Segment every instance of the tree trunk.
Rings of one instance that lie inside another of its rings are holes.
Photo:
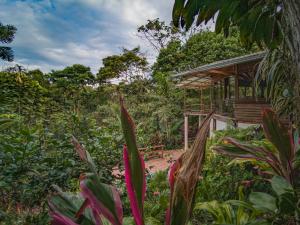
[[[296,110],[295,121],[299,130],[300,128],[300,0],[283,0],[283,16],[284,30],[284,34],[285,42],[291,55],[293,66],[292,71],[294,71],[296,80],[295,85],[294,93]]]

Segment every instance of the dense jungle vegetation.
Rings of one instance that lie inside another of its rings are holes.
[[[57,190],[51,185],[56,184],[64,191],[74,193],[78,191],[80,174],[90,170],[88,164],[82,162],[75,152],[70,139],[74,136],[86,148],[98,169],[100,183],[114,184],[119,190],[123,204],[124,219],[122,224],[134,224],[124,182],[112,176],[112,168],[117,165],[123,168],[122,159],[124,139],[119,111],[119,95],[123,96],[128,111],[135,122],[137,142],[139,147],[144,147],[163,144],[169,149],[181,148],[183,141],[183,99],[189,96],[190,101],[197,101],[198,93],[192,90],[184,91],[176,88],[170,77],[173,73],[219,60],[235,57],[258,51],[257,45],[244,47],[240,41],[240,30],[235,27],[229,29],[228,37],[206,30],[194,28],[192,32],[184,32],[155,19],[138,28],[137,33],[159,53],[155,61],[151,66],[139,46],[130,50],[125,47],[118,55],[112,55],[102,59],[103,65],[94,75],[90,68],[80,64],[71,65],[61,70],[53,70],[47,74],[37,70],[26,71],[22,66],[17,65],[0,72],[0,224],[50,224],[47,201]],[[225,154],[217,154],[212,148],[219,145],[225,148],[222,138],[229,136],[250,144],[252,148],[263,146],[278,154],[271,143],[272,139],[259,127],[252,127],[245,129],[234,129],[229,126],[227,130],[216,132],[214,136],[207,141],[205,159],[201,179],[196,188],[196,194],[193,200],[195,206],[190,224],[294,224],[294,212],[299,212],[292,188],[276,176],[272,179],[275,169],[266,162],[249,160],[255,153],[243,161],[230,158]],[[147,186],[144,212],[145,224],[164,224],[170,196],[166,170],[155,174],[147,174]],[[11,49],[0,57],[5,60],[12,60],[13,56]],[[8,36],[13,36],[16,28],[6,27],[13,32]]]

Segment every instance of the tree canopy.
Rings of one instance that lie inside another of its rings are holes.
[[[123,81],[128,82],[134,79],[141,78],[145,78],[148,64],[146,57],[141,54],[139,46],[130,50],[124,48],[122,54],[109,56],[103,59],[103,67],[100,68],[98,73],[97,78],[100,83],[106,82],[111,79],[119,79]]]
[[[17,30],[14,26],[10,25],[3,25],[0,21],[0,42],[4,44],[7,44],[12,42],[15,36],[15,34]],[[11,47],[5,46],[0,46],[0,57],[2,60],[9,61],[13,61],[14,57],[13,51]]]
[[[231,33],[228,38],[225,38],[221,35],[210,31],[202,31],[194,35],[186,41],[188,42],[182,44],[179,40],[173,41],[170,42],[165,49],[161,49],[156,61],[153,66],[153,72],[154,76],[157,72],[173,72],[198,67],[198,66],[216,61],[244,55],[258,50],[254,47],[247,49],[241,45],[238,37],[238,33],[235,29],[231,29]]]

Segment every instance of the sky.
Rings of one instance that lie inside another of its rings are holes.
[[[0,22],[3,24],[12,24],[18,29],[14,41],[9,45],[14,49],[15,59],[12,64],[1,62],[0,66],[4,68],[10,65],[18,64],[22,65],[27,69],[40,69],[44,72],[60,69],[75,64],[82,64],[90,67],[95,74],[102,64],[102,59],[107,56],[114,54],[120,54],[122,47],[129,49],[133,48],[139,45],[148,58],[150,62],[154,60],[155,54],[146,42],[137,37],[137,27],[146,23],[148,19],[152,19],[159,18],[169,23],[171,19],[173,0],[0,0]]]

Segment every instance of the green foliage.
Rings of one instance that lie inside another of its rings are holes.
[[[280,115],[289,118],[295,118],[295,120],[298,120],[297,113],[298,115],[297,103],[296,99],[297,93],[297,87],[295,84],[297,77],[293,70],[291,58],[290,54],[289,54],[281,48],[277,48],[271,51],[268,51],[264,59],[260,65],[256,79],[257,83],[256,85],[258,92],[262,85],[266,85],[265,94],[266,98],[272,103],[272,108]],[[296,122],[299,123],[299,121]]]
[[[5,44],[10,43],[12,42],[15,36],[16,31],[17,31],[16,27],[15,27],[11,25],[3,25],[0,21],[0,42]],[[4,46],[0,46],[0,57],[2,60],[9,61],[13,61],[14,57],[13,51],[11,48],[11,47]]]
[[[263,123],[264,133],[268,141],[272,145],[261,145],[259,146],[248,143],[243,143],[233,138],[224,138],[223,143],[212,148],[216,151],[216,152],[236,158],[241,159],[247,159],[255,161],[262,162],[269,166],[269,167],[273,173],[284,177],[289,183],[295,187],[299,185],[297,181],[299,176],[298,170],[298,166],[297,162],[298,160],[297,153],[299,150],[298,145],[299,141],[298,132],[295,133],[295,139],[293,138],[292,131],[284,125],[273,111],[269,109],[265,109],[263,113]]]
[[[81,144],[86,147],[99,171],[100,182],[111,183],[116,182],[111,173],[113,168],[121,162],[121,151],[123,140],[118,113],[118,94],[124,95],[130,113],[135,118],[137,134],[137,147],[144,147],[162,144],[171,149],[182,147],[182,113],[184,92],[177,89],[169,77],[172,71],[194,67],[217,60],[243,55],[256,49],[247,50],[241,47],[238,38],[238,34],[233,28],[228,39],[205,30],[193,36],[183,44],[164,23],[154,19],[140,30],[147,33],[156,32],[158,40],[167,39],[153,67],[152,79],[147,79],[148,63],[138,47],[131,50],[124,49],[120,55],[114,55],[103,59],[103,66],[95,78],[89,67],[77,64],[45,74],[38,70],[26,71],[18,65],[0,74],[0,211],[0,223],[9,224],[47,224],[48,217],[45,213],[45,198],[52,193],[49,185],[54,183],[73,192],[78,191],[78,178],[81,172],[87,170],[87,166],[80,163],[70,143],[72,135],[76,136]],[[261,172],[248,163],[244,164],[231,163],[228,158],[214,155],[210,152],[206,157],[207,164],[203,168],[203,178],[197,188],[196,202],[203,201],[236,199],[238,185],[251,183],[250,187],[246,188],[246,197],[251,190],[269,193],[270,189],[257,173]],[[169,194],[166,172],[162,172],[149,179],[146,202],[144,208],[146,224],[164,224]],[[230,129],[223,132],[216,132],[214,139],[209,140],[209,146],[220,142],[219,138],[232,134],[242,141],[252,141],[256,146],[267,144],[258,129]],[[129,216],[129,203],[124,188],[124,184],[120,181],[125,215]],[[113,77],[125,82],[118,84],[107,83]],[[132,218],[126,217],[123,224],[133,224]],[[189,94],[198,99],[197,92],[190,90]],[[165,29],[173,34],[161,36]],[[195,222],[200,216],[196,214],[193,220]]]
[[[262,0],[253,2],[235,1],[221,1],[215,0],[211,1],[205,0],[175,0],[173,11],[173,17],[174,25],[178,27],[179,26],[189,29],[194,22],[194,21],[199,25],[204,22],[206,23],[216,17],[216,32],[224,32],[227,37],[230,27],[233,25],[239,28],[241,41],[248,46],[254,42],[261,46],[264,44],[270,47],[279,43],[282,38],[279,25],[281,19],[282,11],[281,1],[264,1]]]
[[[111,79],[116,78],[116,79],[120,78],[122,81],[127,82],[137,79],[145,78],[145,71],[146,73],[148,63],[145,57],[141,54],[139,46],[130,50],[124,48],[122,55],[117,55],[109,56],[103,59],[103,67],[101,67],[97,75],[97,80],[98,78],[99,83],[103,83],[107,82]]]
[[[234,225],[255,225],[253,224],[260,225],[265,225],[269,224],[265,219],[259,218],[262,214],[262,212],[256,209],[250,204],[244,201],[245,200],[242,188],[240,186],[239,191],[239,200],[230,200],[222,203],[215,200],[214,201],[197,203],[194,210],[207,211],[212,215],[212,220],[213,220],[212,224],[219,225],[223,224]]]
[[[33,118],[40,116],[45,109],[45,105],[47,102],[47,90],[40,85],[37,81],[30,79],[27,75],[22,73],[18,73],[0,72],[0,94],[1,96],[0,103],[2,107],[0,109],[0,113],[14,113],[26,116],[29,122]]]
[[[47,76],[49,76],[49,80],[54,84],[56,84],[56,86],[71,89],[75,88],[82,87],[85,85],[92,84],[94,83],[94,77],[90,70],[90,68],[79,64],[74,64],[73,66],[67,67],[62,70],[53,71]],[[32,71],[35,72],[36,75],[36,71]]]
[[[170,195],[169,185],[167,179],[167,171],[159,171],[149,178],[148,182],[147,183],[147,200],[145,203],[145,210],[144,208],[146,218],[151,217],[153,217],[160,221],[160,224],[164,224],[165,220],[166,212],[168,206],[169,200],[169,193]]]
[[[198,66],[216,61],[244,55],[258,50],[254,47],[251,49],[247,49],[243,48],[239,41],[238,37],[238,33],[235,29],[231,29],[231,34],[228,38],[224,38],[222,35],[209,31],[202,31],[194,35],[190,38],[183,45],[179,40],[171,41],[167,46],[167,47],[161,50],[157,59],[153,66],[154,76],[158,72],[170,72],[198,67]]]
[[[24,221],[35,220],[41,220],[40,223],[47,224],[42,222],[48,219],[46,214],[43,218],[36,215],[36,212],[43,216],[45,208],[44,206],[47,195],[51,192],[51,184],[55,183],[65,189],[76,191],[78,184],[77,180],[82,171],[86,170],[85,166],[80,163],[78,158],[74,157],[74,150],[70,143],[72,134],[78,134],[78,138],[83,144],[88,145],[89,152],[92,152],[95,159],[95,163],[102,169],[99,171],[102,181],[110,183],[113,179],[111,174],[112,168],[121,160],[121,150],[118,139],[120,141],[118,130],[114,126],[102,128],[97,125],[95,120],[90,117],[80,117],[72,115],[60,114],[51,115],[48,122],[38,121],[27,126],[23,117],[19,117],[4,115],[3,118],[9,118],[9,122],[3,123],[0,127],[0,180],[0,196],[2,196],[0,202],[0,209],[5,212],[4,220],[8,225],[11,218],[18,217],[22,225]],[[19,207],[20,214],[15,215],[15,211]],[[30,212],[33,208],[34,210],[32,217]]]
[[[261,192],[252,192],[249,197],[249,200],[252,204],[255,209],[259,210],[264,213],[269,214],[275,225],[276,224],[291,223],[295,222],[294,212],[299,213],[300,211],[298,204],[298,200],[295,191],[291,185],[282,177],[278,176],[274,176],[271,181],[272,188],[275,194],[275,196]]]
[[[172,26],[168,26],[164,21],[160,21],[159,18],[158,18],[151,20],[147,20],[146,24],[141,26],[137,29],[139,37],[148,41],[148,42],[151,46],[152,47],[159,52],[160,52],[161,49],[165,48],[170,41],[179,39],[181,35],[184,35],[176,27]]]

